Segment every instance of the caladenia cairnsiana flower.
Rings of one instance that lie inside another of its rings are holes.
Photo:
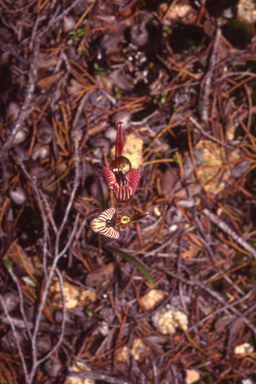
[[[131,215],[125,214],[121,212],[119,213],[116,212],[115,208],[109,208],[101,213],[100,215],[91,222],[90,226],[93,231],[97,233],[105,235],[107,237],[118,239],[120,234],[115,228],[122,230],[126,228],[130,224],[138,221],[151,215],[151,212],[145,212],[137,214]]]
[[[122,157],[124,141],[123,139],[122,124],[120,121],[117,125],[117,132],[115,154],[115,159],[110,163],[109,167],[104,166],[101,171],[103,179],[108,187],[112,190],[117,201],[122,202],[128,202],[132,197],[138,185],[140,175],[138,170],[132,168],[132,165],[129,159],[123,156]]]

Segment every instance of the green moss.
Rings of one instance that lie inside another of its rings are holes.
[[[216,291],[223,294],[223,292],[225,292],[226,287],[225,285],[227,284],[224,284],[223,280],[219,279],[221,280],[217,280],[212,283],[212,285],[215,291]]]
[[[136,121],[140,121],[144,119],[145,117],[149,117],[147,116],[152,113],[157,109],[158,109],[157,105],[152,102],[152,103],[145,105],[145,107],[144,109],[133,114],[133,120]]]
[[[140,80],[134,87],[134,92],[139,96],[143,96],[148,94],[148,85],[142,80]]]
[[[256,267],[255,262],[251,262],[250,264],[243,269],[243,274],[247,276],[246,282],[247,284],[251,284],[255,285],[256,283]]]
[[[162,32],[160,28],[160,27],[153,25],[148,24],[146,28],[147,28],[148,34],[148,38],[146,44],[140,47],[140,51],[148,53],[149,52],[153,52],[153,53],[159,49],[162,45]]]
[[[232,20],[228,22],[222,27],[222,32],[225,38],[235,47],[239,49],[243,48],[250,43],[251,37],[251,28],[246,22],[238,20]]]
[[[196,48],[202,44],[205,37],[205,35],[202,28],[192,25],[186,25],[178,23],[173,29],[173,31],[169,38],[169,42],[172,48],[175,53],[181,53],[185,51],[189,52],[193,52]]]

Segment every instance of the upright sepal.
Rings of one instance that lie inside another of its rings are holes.
[[[116,145],[115,152],[115,157],[120,157],[122,156],[124,143],[122,127],[122,122],[118,122],[117,127]]]

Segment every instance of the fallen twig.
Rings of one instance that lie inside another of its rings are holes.
[[[222,221],[215,215],[212,213],[206,208],[204,210],[203,208],[203,213],[216,225],[226,233],[229,235],[236,241],[246,250],[252,254],[255,259],[256,259],[256,250],[254,249],[245,241],[239,236]]]

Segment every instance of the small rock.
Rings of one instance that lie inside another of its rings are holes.
[[[16,162],[23,161],[27,160],[28,158],[28,156],[26,154],[26,148],[25,150],[24,146],[18,145],[16,146],[15,146],[13,150],[15,154],[14,153],[14,158]]]
[[[13,141],[12,142],[12,146],[16,146],[22,143],[26,140],[27,135],[25,131],[22,129],[20,129],[14,137]]]
[[[39,179],[43,177],[44,177],[45,173],[45,169],[36,162],[35,162],[29,165],[29,172],[31,177],[35,180],[35,179]]]
[[[109,263],[104,266],[97,269],[89,273],[88,274],[86,277],[85,284],[90,287],[93,286],[98,286],[107,280],[111,279],[113,275],[115,268],[115,263]]]
[[[186,384],[191,384],[199,380],[200,379],[200,375],[197,370],[191,369],[187,369],[186,372]]]
[[[250,354],[254,352],[254,350],[253,346],[248,343],[244,343],[240,345],[239,345],[234,348],[234,353],[237,355],[245,355]]]
[[[144,24],[139,24],[141,25],[136,24],[132,26],[130,34],[131,34],[131,43],[136,46],[142,46],[147,43],[148,37],[148,33],[146,28]]]
[[[65,380],[64,384],[93,384],[96,382],[92,379],[73,375],[68,375]],[[86,364],[78,361],[74,362],[70,370],[73,374],[75,372],[79,373],[85,371],[90,372],[91,370]]]
[[[114,143],[116,140],[116,135],[117,133],[116,128],[110,127],[109,127],[105,133],[105,137],[110,140],[111,143]]]
[[[48,352],[52,349],[52,339],[50,335],[45,333],[42,335],[37,337],[36,342],[37,352],[44,354]]]
[[[124,347],[117,350],[116,353],[116,358],[118,362],[128,364],[128,348],[129,347],[125,346]]]
[[[179,327],[186,330],[187,328],[188,320],[187,315],[186,315],[182,312],[174,307],[168,304],[166,306],[157,312],[152,316],[152,320],[153,324],[161,334],[170,334],[175,333],[176,328]]]
[[[51,358],[46,361],[44,365],[44,369],[46,373],[49,377],[55,378],[59,375],[62,368],[62,364],[58,357],[56,356],[51,356]]]
[[[141,302],[144,308],[147,310],[153,309],[164,297],[164,293],[161,290],[153,289],[151,290],[141,298]]]
[[[101,40],[100,45],[101,48],[105,51],[106,55],[110,54],[116,51],[120,42],[125,42],[124,37],[122,31],[123,27],[120,23],[120,32],[118,33],[105,33]]]
[[[134,340],[132,347],[130,352],[132,357],[137,361],[140,359],[141,355],[145,353],[146,349],[146,345],[143,343],[141,339],[138,338]]]
[[[170,168],[166,169],[163,175],[161,185],[163,194],[166,195],[173,193],[174,188],[179,178],[178,174],[178,170],[174,168]]]
[[[43,160],[49,158],[50,154],[50,149],[49,145],[43,145],[39,143],[37,143],[34,147],[31,156],[32,160],[34,161],[38,159]]]
[[[77,307],[80,308],[84,308],[91,304],[91,303],[95,301],[96,297],[95,292],[91,290],[87,290],[81,287],[73,285],[67,281],[64,281],[63,286],[64,293],[65,297],[65,304],[67,309],[73,309]],[[48,299],[51,303],[51,307],[55,309],[59,309],[63,307],[63,301],[62,297],[60,284],[57,279],[53,279],[53,280],[49,288],[49,292]]]
[[[100,157],[96,155],[96,152],[93,152],[93,156],[97,157],[98,158],[102,158],[102,151],[99,149],[103,148],[105,148],[104,149],[106,156],[108,156],[110,152],[110,144],[108,140],[102,137],[98,137],[100,138],[95,138],[91,140],[90,141],[90,146],[95,148],[98,149],[101,154]]]
[[[20,112],[21,108],[18,104],[14,102],[10,102],[7,108],[6,113],[6,120],[9,120],[12,116],[13,118],[14,121],[18,116]]]
[[[63,20],[64,28],[65,32],[69,32],[72,31],[76,23],[75,19],[71,16],[64,16]]]
[[[225,331],[226,331],[227,326],[231,324],[236,318],[236,316],[234,315],[227,315],[223,317],[221,317],[216,321],[214,326],[215,330],[217,333],[221,333]],[[240,325],[241,327],[241,324]]]
[[[111,324],[113,321],[115,317],[115,314],[112,308],[108,307],[104,307],[101,312],[101,313],[103,317],[106,322]]]
[[[10,42],[12,38],[12,33],[10,33],[9,29],[5,28],[0,28],[0,38],[6,43],[10,43]]]
[[[41,120],[37,128],[37,132],[36,137],[38,142],[42,144],[49,144],[52,140],[54,132],[52,127],[50,123],[45,119],[44,119],[42,120]]]
[[[110,85],[111,83],[112,88],[116,87],[126,92],[132,92],[132,88],[127,79],[126,75],[123,71],[117,70],[111,73],[109,77]]]
[[[7,308],[8,313],[9,312],[13,312],[12,311],[18,308],[19,304],[19,298],[17,293],[11,292],[5,292],[7,293],[3,293],[2,296],[4,302]],[[4,310],[0,301],[0,311],[4,311]]]
[[[18,350],[17,345],[17,341],[20,345],[23,343],[24,339],[24,337],[22,333],[16,329],[16,337],[14,337],[12,330],[9,330],[1,339],[1,346],[3,351],[7,351],[11,353],[15,352]]]
[[[233,169],[231,173],[231,177],[235,178],[239,178],[245,173],[246,173],[252,163],[251,161],[243,161],[243,162],[236,164]]]
[[[247,1],[241,0],[238,2],[237,9],[237,16],[241,19],[245,20],[250,24],[254,24],[256,20],[256,6],[255,1],[251,0]]]
[[[120,112],[115,113],[112,118],[112,122],[117,126],[118,123],[121,122],[122,122],[122,129],[125,130],[130,127],[132,122],[131,119],[131,112],[129,111],[118,111]]]
[[[22,188],[18,187],[14,190],[10,190],[9,195],[13,202],[18,205],[22,205],[26,200],[27,197],[25,192]]]

